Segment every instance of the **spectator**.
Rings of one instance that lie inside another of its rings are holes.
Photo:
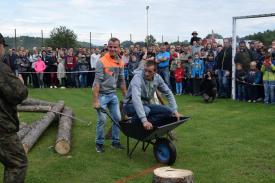
[[[192,73],[193,61],[191,56],[189,56],[188,59],[187,63],[185,65],[185,74],[186,78],[185,83],[185,92],[190,95],[194,94],[193,93],[192,75]]]
[[[195,30],[193,33],[192,31],[192,35],[191,33],[192,37],[190,41],[190,45],[194,45],[194,42],[196,42],[201,38],[197,37],[198,35],[198,34]]]
[[[271,103],[271,104],[275,104],[275,95],[274,97],[275,91],[275,62],[271,60],[271,55],[270,53],[266,53],[264,62],[262,66],[261,71],[263,73],[263,77],[264,89],[265,97],[264,101],[266,104]]]
[[[184,87],[183,84],[184,72],[183,66],[181,62],[177,62],[177,67],[174,72],[174,76],[176,85],[176,95],[180,95],[183,94],[183,90],[184,92],[183,87]]]
[[[58,65],[56,52],[54,50],[50,56],[49,54],[48,61],[49,61],[48,64],[48,70],[50,73],[49,72],[50,80],[50,88],[57,88],[57,65]]]
[[[35,72],[34,66],[37,61],[38,61],[39,55],[41,59],[41,57],[38,52],[37,47],[33,47],[33,53],[30,57],[31,66],[31,70],[29,71],[34,72]],[[31,73],[32,80],[32,84],[34,88],[38,88],[40,86],[39,83],[38,78],[36,73]]]
[[[39,84],[39,88],[44,88],[44,84],[43,79],[44,71],[46,68],[46,66],[44,62],[41,58],[41,56],[38,56],[38,58],[36,62],[34,64],[34,69],[37,75],[38,80]]]
[[[73,56],[73,51],[74,50],[70,49],[67,56],[66,56],[65,60],[65,64],[67,80],[67,86],[70,87],[78,87],[79,84],[78,79],[77,77],[77,79],[74,77],[78,75],[74,73],[72,73],[76,70],[77,66],[77,61],[75,56]]]
[[[65,56],[63,51],[60,52],[60,57],[58,59],[57,77],[59,81],[60,87],[62,89],[66,88],[65,87],[66,77],[65,62]]]
[[[246,73],[243,69],[241,64],[239,63],[237,63],[236,66],[236,100],[241,101],[245,101],[246,99],[246,86],[245,81]]]
[[[243,68],[246,72],[248,71],[250,66],[250,62],[254,61],[252,59],[252,55],[250,51],[246,46],[244,41],[242,41],[239,43],[239,47],[240,51],[236,53],[235,59],[235,63],[240,63],[243,67]]]
[[[171,88],[170,83],[169,65],[170,57],[170,53],[166,51],[166,46],[163,44],[161,47],[161,51],[157,54],[156,58],[156,62],[158,65],[158,74],[161,75],[161,76],[165,82],[168,86],[170,88]]]
[[[99,60],[101,55],[100,54],[100,50],[97,48],[96,48],[93,54],[92,54],[90,58],[91,60],[90,59],[91,71],[91,83],[89,84],[93,85],[95,75],[95,71],[96,65]]]
[[[79,71],[79,75],[80,87],[84,87],[83,88],[87,87],[87,76],[89,69],[89,64],[86,59],[86,57],[87,56],[83,55],[80,51],[78,57],[78,62],[77,67],[78,67],[77,71]]]
[[[219,90],[218,88],[219,97],[223,98],[225,97],[229,97],[230,95],[230,91],[231,91],[229,86],[230,76],[232,69],[232,48],[228,39],[224,39],[224,47],[218,54],[216,58],[217,62],[217,68],[216,73],[218,76],[218,80]]]
[[[25,49],[24,51],[20,50],[19,52],[19,56],[16,61],[18,70],[19,77],[20,76],[22,77],[24,81],[24,85],[27,86],[28,82],[27,83],[28,79],[28,75],[30,74],[26,73],[29,71],[30,63],[30,62],[27,56],[26,55]]]
[[[258,64],[254,61],[250,63],[250,69],[247,74],[246,79],[248,83],[248,89],[247,87],[248,95],[248,102],[256,102],[258,91],[258,86],[256,86],[260,83],[261,75],[260,71],[257,69],[256,64]]]
[[[194,55],[194,59],[192,69],[193,88],[193,94],[194,96],[198,96],[200,91],[200,84],[202,80],[204,72],[204,63],[199,57],[199,53],[195,53]]]

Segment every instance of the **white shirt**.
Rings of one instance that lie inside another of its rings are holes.
[[[97,63],[100,59],[100,54],[97,54],[93,53],[90,58],[90,62],[91,68],[95,68]]]

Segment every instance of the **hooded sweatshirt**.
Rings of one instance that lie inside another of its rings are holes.
[[[172,112],[176,112],[177,110],[177,105],[174,97],[172,92],[169,88],[165,83],[159,74],[155,74],[155,75],[152,81],[148,81],[144,79],[144,71],[139,71],[141,72],[136,72],[136,73],[130,84],[126,95],[123,101],[124,105],[129,104],[133,104],[133,105],[138,116],[142,122],[148,121],[147,120],[146,114],[144,110],[143,105],[148,104],[150,104],[151,99],[155,98],[154,97],[154,93],[158,90],[164,94],[168,100],[169,106],[171,108]]]

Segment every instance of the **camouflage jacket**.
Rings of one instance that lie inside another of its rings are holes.
[[[17,114],[17,105],[21,103],[26,97],[27,99],[28,92],[27,88],[24,85],[12,72],[8,65],[7,65],[0,60],[0,134],[11,133],[17,132],[19,129],[19,120]]]

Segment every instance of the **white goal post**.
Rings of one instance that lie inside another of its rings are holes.
[[[275,13],[272,13],[268,14],[264,14],[254,15],[242,16],[232,17],[233,21],[232,32],[232,91],[231,89],[232,99],[234,100],[236,99],[236,95],[235,90],[236,92],[235,84],[236,80],[235,75],[235,63],[234,61],[236,53],[236,21],[239,19],[244,19],[257,18],[270,17],[275,16]]]

